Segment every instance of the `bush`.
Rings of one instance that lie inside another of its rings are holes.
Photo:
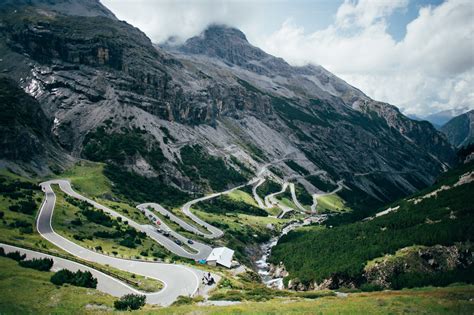
[[[72,225],[77,226],[81,226],[82,224],[82,222],[80,218],[77,218],[71,221],[71,223]]]
[[[128,237],[119,242],[120,245],[130,248],[134,248],[136,247],[135,240],[134,238]]]
[[[19,228],[19,231],[24,234],[31,234],[33,233],[33,229],[32,226],[27,226],[29,227],[23,227]]]
[[[14,222],[10,223],[10,226],[15,228],[30,227],[31,227],[31,223],[28,222],[23,220],[15,220]]]
[[[50,280],[53,284],[57,285],[61,285],[67,283],[76,286],[90,288],[97,288],[97,279],[93,277],[89,271],[82,272],[84,271],[79,270],[76,272],[72,272],[66,269],[62,269],[53,275]]]
[[[31,260],[27,260],[19,261],[19,264],[21,267],[30,268],[41,271],[49,271],[53,265],[53,260],[49,258],[42,258],[40,259],[34,258]]]
[[[176,306],[185,305],[193,304],[194,300],[190,297],[186,296],[178,296],[176,300],[172,305],[172,306]]]
[[[0,211],[0,219],[3,219],[4,215],[4,212],[2,211]]]
[[[123,296],[118,300],[117,299],[114,303],[114,307],[118,310],[137,310],[141,308],[141,307],[145,305],[146,296],[144,295],[132,294],[128,294]]]
[[[26,214],[33,214],[36,209],[36,203],[31,199],[27,199],[29,200],[22,201],[17,204],[13,205],[12,204],[9,208],[10,211],[14,212],[18,212]]]
[[[14,251],[16,252],[11,252],[6,254],[5,257],[11,258],[12,259],[16,261],[21,261],[25,259],[26,258],[26,254],[21,255],[19,251]]]

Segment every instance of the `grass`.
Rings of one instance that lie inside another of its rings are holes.
[[[165,249],[149,238],[145,237],[140,240],[140,244],[136,243],[134,248],[130,248],[119,244],[119,239],[104,238],[92,236],[95,232],[102,231],[114,232],[116,230],[112,227],[106,227],[96,223],[91,222],[82,217],[80,209],[66,201],[65,194],[56,187],[53,186],[57,198],[52,223],[53,227],[57,233],[62,235],[74,242],[86,248],[93,249],[100,245],[102,253],[123,258],[138,258],[150,261],[153,253],[160,253],[161,257],[170,256],[170,253]],[[81,217],[82,225],[76,226],[70,222]],[[86,237],[82,240],[75,239],[73,235],[80,235]],[[125,223],[120,224],[122,230],[126,228]],[[147,252],[147,256],[142,254]]]
[[[63,251],[48,242],[41,237],[36,230],[35,226],[36,224],[35,219],[43,197],[41,190],[31,190],[17,189],[15,192],[17,197],[12,196],[5,193],[0,194],[0,210],[3,214],[3,218],[0,221],[0,242],[4,242],[14,244],[20,246],[27,246],[40,249],[47,250],[57,253],[63,253]],[[31,214],[16,212],[10,210],[10,206],[17,204],[21,201],[29,198],[30,196],[36,204],[36,206]],[[24,182],[36,184],[34,181],[19,176],[3,169],[0,176],[6,184]],[[31,228],[24,229],[12,226],[17,222],[23,222]]]
[[[137,209],[128,203],[121,201],[119,197],[112,192],[113,183],[103,174],[104,170],[105,164],[101,163],[85,161],[80,161],[68,170],[56,177],[69,179],[74,189],[84,195],[104,205],[141,224],[148,224],[149,220]]]
[[[248,204],[253,206],[258,207],[258,206],[252,195],[251,195],[248,193],[241,190],[235,190],[226,195],[228,196],[233,200],[237,201],[238,202],[244,202]]]
[[[76,314],[79,312],[87,312],[86,305],[93,305],[105,307],[106,310],[113,307],[114,297],[94,289],[89,289],[71,286],[58,287],[52,284],[49,280],[53,273],[51,272],[41,272],[20,267],[15,261],[5,258],[0,258],[0,290],[1,294],[0,305],[0,313],[5,314],[36,314],[67,313]]]
[[[333,195],[327,195],[321,196],[317,198],[318,203],[317,204],[317,210],[319,213],[336,212],[348,212],[352,210],[346,205],[346,204],[343,199],[336,194],[331,194]]]
[[[81,161],[60,175],[59,178],[66,178],[70,180],[74,188],[75,189],[91,198],[96,197],[102,198],[105,196],[111,196],[112,184],[103,174],[105,164],[85,161]]]
[[[355,293],[343,298],[331,296],[311,296],[311,292],[294,294],[296,296],[276,298],[263,302],[244,302],[236,305],[226,306],[200,306],[193,303],[165,308],[157,306],[147,305],[142,309],[134,313],[139,314],[254,314],[393,314],[408,313],[431,314],[472,314],[474,310],[474,302],[470,300],[474,293],[474,286],[461,285],[443,288],[426,288],[395,291],[389,291],[365,293]],[[112,313],[114,297],[94,289],[89,289],[71,286],[58,287],[49,282],[52,272],[41,272],[21,267],[13,260],[0,257],[0,313],[5,314],[85,314]]]

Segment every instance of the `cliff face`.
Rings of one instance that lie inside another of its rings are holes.
[[[33,172],[46,173],[55,160],[61,165],[68,162],[67,156],[50,137],[50,130],[51,126],[38,102],[33,98],[20,89],[14,81],[0,76],[0,110],[2,114],[0,120],[0,145],[2,149],[0,152],[0,158],[1,164],[10,166],[9,161],[14,161],[25,167],[25,169]],[[62,162],[57,161],[61,158]]]
[[[347,193],[368,195],[373,201],[387,201],[413,191],[433,181],[437,174],[454,163],[453,151],[442,136],[430,126],[407,119],[392,106],[374,101],[320,66],[292,67],[280,58],[276,58],[251,45],[241,31],[223,26],[212,26],[200,36],[190,39],[180,47],[155,47],[141,31],[109,14],[97,1],[74,2],[84,8],[95,3],[89,14],[72,14],[71,4],[66,1],[39,2],[16,6],[10,2],[1,6],[0,49],[4,74],[14,79],[24,90],[38,101],[52,127],[51,133],[64,150],[75,156],[87,157],[86,145],[93,143],[103,149],[107,141],[99,138],[141,139],[142,149],[122,151],[126,158],[114,161],[107,152],[93,158],[121,165],[144,176],[164,176],[169,184],[188,190],[202,190],[207,188],[205,172],[191,176],[183,165],[182,150],[191,146],[203,147],[206,155],[214,156],[223,161],[228,171],[253,171],[261,164],[285,158],[295,160],[311,174],[323,169],[328,179],[334,181],[345,179]],[[286,177],[294,172],[281,162],[276,165]],[[303,179],[299,180],[312,193],[318,189]]]
[[[441,127],[440,131],[445,134],[449,141],[452,145],[458,148],[469,145],[474,143],[474,109],[468,112],[455,117],[449,121]]]

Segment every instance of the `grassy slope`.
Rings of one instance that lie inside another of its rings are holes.
[[[346,204],[343,199],[336,194],[332,194],[334,195],[327,195],[316,198],[318,202],[317,209],[320,213],[333,212],[344,212],[351,211],[351,210]]]
[[[36,222],[35,221],[36,215],[42,202],[43,194],[40,190],[22,190],[15,190],[19,194],[19,198],[13,198],[7,194],[3,193],[0,194],[0,211],[4,212],[4,217],[0,221],[0,241],[15,244],[19,246],[25,245],[40,249],[46,249],[53,252],[60,253],[64,253],[63,251],[43,239],[35,229]],[[9,207],[17,204],[21,201],[26,199],[30,194],[37,205],[36,206],[32,214],[27,214],[10,211]],[[7,184],[21,181],[36,184],[34,181],[24,178],[23,178],[4,170],[0,174]],[[28,223],[31,228],[31,233],[16,227],[10,226],[19,220]]]
[[[283,261],[290,273],[290,277],[297,277],[306,282],[314,280],[319,281],[335,274],[346,277],[358,279],[366,262],[370,260],[388,253],[393,253],[400,248],[416,244],[421,245],[450,244],[461,241],[467,241],[474,233],[472,225],[473,219],[472,206],[470,200],[474,187],[474,183],[467,184],[439,193],[437,198],[429,198],[415,205],[405,199],[399,200],[400,209],[396,211],[369,221],[343,225],[330,229],[317,229],[313,231],[295,231],[283,237],[272,252],[271,261],[276,262]],[[460,175],[474,168],[474,164],[446,173],[438,184],[418,194],[422,195],[442,185],[451,185],[456,182]],[[450,217],[453,210],[456,218]]]
[[[71,168],[56,177],[69,179],[74,189],[88,197],[104,205],[109,207],[139,223],[148,224],[149,220],[137,209],[129,203],[122,201],[123,199],[112,192],[113,184],[104,174],[104,169],[105,165],[101,163],[90,162],[86,161],[81,161]]]
[[[134,313],[143,314],[190,314],[194,313],[205,314],[349,314],[374,314],[403,313],[410,312],[424,314],[471,314],[474,310],[474,301],[469,301],[474,292],[474,286],[462,286],[445,288],[424,288],[424,289],[351,294],[347,298],[325,297],[313,300],[281,298],[259,303],[255,302],[223,307],[188,305],[165,308],[148,305],[143,309]],[[15,261],[5,258],[0,258],[0,314],[48,314],[55,313],[60,314],[111,313],[113,309],[113,302],[115,298],[96,290],[69,286],[57,287],[48,281],[52,273],[33,270],[19,267]]]
[[[119,244],[120,239],[113,239],[93,237],[94,232],[101,231],[113,232],[116,230],[112,227],[106,227],[89,221],[80,214],[80,209],[69,203],[65,199],[65,194],[58,188],[53,186],[57,198],[52,223],[53,227],[57,233],[62,235],[86,248],[94,248],[101,245],[103,253],[111,255],[113,251],[118,252],[117,257],[129,258],[151,259],[153,253],[160,253],[161,258],[171,254],[168,251],[149,238],[147,237],[141,240],[141,244],[136,244],[135,248],[126,247]],[[81,241],[73,238],[74,235],[92,236],[91,240],[85,239]],[[77,218],[81,218],[82,225],[76,226],[70,223]],[[123,223],[119,223],[123,230],[126,226]],[[147,252],[148,256],[141,255],[142,252]],[[116,220],[112,218],[110,220]]]

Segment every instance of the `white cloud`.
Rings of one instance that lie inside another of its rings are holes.
[[[403,40],[396,42],[387,31],[387,18],[396,10],[405,8],[408,1],[374,1],[362,0],[356,3],[347,1],[339,7],[334,23],[324,30],[309,33],[289,19],[281,27],[268,38],[258,38],[258,42],[263,49],[270,53],[284,58],[293,64],[318,63],[362,90],[375,99],[388,102],[405,109],[405,113],[424,115],[451,108],[474,108],[474,3],[470,0],[450,0],[436,7],[425,7],[420,9],[419,16],[407,26],[407,34]]]
[[[272,54],[282,57],[292,64],[299,65],[310,63],[320,64],[377,100],[388,102],[398,106],[410,114],[425,115],[450,108],[474,108],[474,44],[474,0],[449,0],[436,7],[422,7],[419,11],[419,16],[408,25],[406,36],[400,41],[394,40],[387,30],[389,17],[396,11],[407,10],[409,0],[347,0],[338,7],[333,23],[323,30],[308,33],[298,21],[289,18],[276,30],[268,28],[275,18],[288,15],[283,6],[273,9],[271,1],[261,0],[247,1],[219,0],[101,0],[120,18],[126,20],[143,31],[156,42],[165,41],[170,35],[178,36],[183,40],[198,34],[212,23],[221,23],[234,26],[244,31],[251,42]],[[304,1],[291,0],[286,7],[305,5]]]
[[[123,19],[137,27],[148,35],[154,42],[161,42],[166,40],[171,36],[176,36],[178,39],[183,40],[196,35],[203,31],[208,25],[215,23],[231,25],[240,28],[244,27],[250,30],[257,20],[256,15],[262,16],[262,12],[251,2],[243,2],[216,0],[123,0],[119,1],[109,0],[102,0],[102,3],[112,10],[119,19]]]

